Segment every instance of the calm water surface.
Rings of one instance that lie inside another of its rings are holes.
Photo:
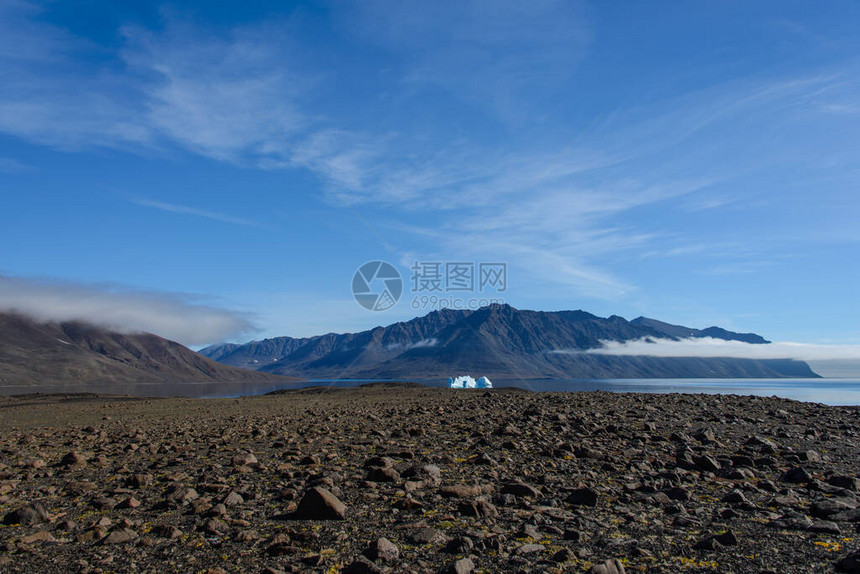
[[[690,393],[774,396],[808,402],[824,403],[830,405],[860,405],[860,379],[599,379],[572,379],[568,380],[538,381],[525,381],[521,383],[497,382],[499,387],[511,384],[536,391],[570,392],[575,391],[599,391],[649,393]]]
[[[860,405],[860,379],[571,379],[567,380],[494,380],[495,387],[518,387],[533,391],[567,392],[588,391],[632,392],[641,393],[693,393],[774,396],[808,402],[814,402],[832,405]],[[102,394],[152,396],[218,397],[232,397],[246,395],[259,395],[278,390],[295,389],[311,386],[329,386],[346,387],[357,386],[375,381],[361,380],[313,380],[304,383],[230,384],[205,382],[168,385],[158,384],[65,386],[44,387],[39,390],[44,393],[88,392]],[[30,391],[30,387],[0,384],[0,395],[24,394]],[[444,381],[418,381],[428,386],[445,387]]]

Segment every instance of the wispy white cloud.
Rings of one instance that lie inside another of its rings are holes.
[[[33,167],[14,158],[4,157],[0,157],[0,173],[14,174],[26,172],[31,170]]]
[[[247,315],[204,304],[200,297],[182,294],[140,290],[116,285],[95,284],[58,280],[0,276],[0,311],[21,313],[42,321],[59,321],[82,320],[124,332],[151,332],[187,345],[199,345],[217,342],[256,330]]]
[[[191,215],[228,223],[247,226],[262,227],[262,224],[250,219],[236,217],[221,213],[205,209],[152,200],[144,198],[133,198],[129,201],[137,205],[148,207],[172,213]]]
[[[412,349],[431,348],[438,345],[438,340],[435,338],[430,338],[426,339],[423,339],[412,344],[396,343],[388,345],[386,349],[390,351],[399,351],[404,352]]]
[[[526,4],[512,0],[499,0],[490,6],[480,0],[440,1],[435,2],[374,0],[355,4],[353,8],[340,12],[345,27],[363,39],[372,41],[403,55],[404,83],[437,86],[454,97],[472,103],[479,113],[488,113],[514,124],[521,124],[532,115],[524,111],[538,104],[541,96],[570,77],[587,53],[593,38],[592,9],[583,1],[543,0]]]
[[[258,162],[265,159],[285,159],[290,154],[280,143],[306,125],[304,114],[296,109],[295,100],[306,80],[300,77],[287,47],[281,37],[289,31],[274,25],[235,28],[225,36],[212,36],[173,16],[168,19],[164,30],[157,32],[131,26],[122,29],[127,43],[122,53],[123,60],[138,74],[150,79],[137,85],[146,104],[146,120],[151,129],[180,146],[206,157],[236,163]]]
[[[322,73],[303,72],[302,60],[290,42],[292,24],[287,20],[243,25],[227,30],[207,30],[168,13],[161,28],[124,27],[122,49],[107,57],[89,58],[98,48],[40,20],[37,6],[15,1],[0,6],[0,66],[12,71],[0,80],[0,131],[62,150],[104,146],[148,152],[174,147],[218,161],[267,169],[311,169],[324,183],[320,191],[335,205],[362,205],[393,220],[415,219],[399,228],[424,244],[405,247],[419,257],[429,254],[503,254],[535,279],[576,288],[578,293],[619,299],[636,289],[632,282],[603,262],[609,256],[633,252],[647,257],[732,253],[732,245],[695,242],[696,252],[677,246],[689,240],[669,229],[629,221],[629,215],[650,206],[692,212],[751,202],[745,194],[725,191],[732,178],[798,161],[783,134],[797,125],[848,111],[857,87],[851,68],[782,78],[751,76],[658,101],[638,101],[594,121],[559,119],[539,138],[510,139],[506,147],[465,134],[450,139],[377,126],[376,119],[344,121],[313,105]],[[537,3],[499,2],[488,11],[484,2],[366,2],[333,11],[356,41],[389,50],[401,91],[438,87],[507,124],[537,118],[540,93],[575,71],[593,41],[591,9],[583,3],[546,0]],[[148,207],[251,226],[254,221],[178,204],[148,201]],[[856,165],[855,146],[848,145],[827,157],[841,165]],[[712,273],[756,268],[754,261],[712,267]],[[571,148],[557,160],[558,150]]]
[[[96,146],[122,147],[150,145],[153,135],[151,130],[141,119],[140,110],[134,109],[140,100],[112,67],[114,63],[85,64],[80,57],[97,52],[96,47],[62,29],[39,20],[43,9],[29,2],[11,1],[0,4],[0,67],[5,73],[0,82],[0,131],[40,144],[65,150],[74,150]]]
[[[822,104],[821,109],[826,112],[837,114],[855,115],[860,113],[860,105],[855,102],[831,102]]]
[[[510,209],[505,209],[505,203],[460,209],[470,213],[468,217],[444,217],[435,228],[423,228],[420,233],[430,237],[443,255],[466,255],[478,259],[504,258],[520,275],[535,283],[548,282],[573,287],[580,293],[596,298],[614,300],[631,293],[635,287],[600,264],[599,259],[616,253],[641,249],[654,239],[654,234],[612,222],[618,215],[635,208],[665,201],[694,192],[709,182],[705,181],[679,181],[647,186],[635,181],[622,181],[593,188],[575,185],[543,184],[537,187],[534,194],[512,202]],[[411,229],[403,226],[404,233]]]
[[[771,260],[751,260],[749,261],[739,261],[705,268],[699,271],[700,274],[714,276],[737,275],[743,275],[759,273],[765,268],[772,267],[776,264]]]
[[[265,158],[289,159],[289,153],[279,142],[295,133],[304,123],[303,114],[297,111],[293,101],[304,83],[287,60],[288,52],[281,39],[287,31],[274,25],[234,29],[226,36],[205,35],[176,16],[167,15],[165,29],[157,32],[130,26],[120,31],[125,40],[124,48],[105,59],[103,49],[82,40],[63,29],[40,20],[41,8],[18,1],[0,5],[0,65],[8,71],[0,85],[0,130],[40,144],[71,151],[99,146],[149,152],[171,144],[218,161],[256,165]]]
[[[677,247],[673,247],[662,250],[653,250],[640,253],[639,259],[658,258],[681,257],[683,256],[696,255],[713,251],[714,246],[710,244],[693,244]]]
[[[730,263],[711,265],[701,273],[734,273],[761,270],[760,261],[775,259],[764,242],[751,251],[748,242],[711,241],[686,245],[691,240],[670,228],[644,227],[626,217],[634,211],[663,205],[667,214],[677,210],[679,220],[687,213],[706,210],[767,208],[760,198],[746,196],[730,191],[737,179],[787,160],[781,147],[762,151],[748,130],[765,122],[786,126],[801,117],[820,113],[809,103],[843,84],[844,76],[834,73],[784,79],[751,78],[730,82],[676,98],[619,111],[600,121],[557,162],[551,154],[538,154],[531,148],[513,154],[488,147],[473,147],[468,155],[438,154],[400,180],[404,154],[367,154],[350,165],[358,175],[351,201],[380,205],[398,205],[402,210],[438,214],[432,228],[412,223],[396,228],[430,242],[433,255],[489,253],[502,255],[532,278],[575,287],[580,294],[618,300],[636,288],[602,262],[607,257],[630,252],[641,258],[690,255],[724,259]],[[750,145],[756,154],[728,163],[708,142],[713,134],[734,130],[738,150]]]

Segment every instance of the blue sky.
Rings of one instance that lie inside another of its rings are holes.
[[[38,307],[47,315],[77,313],[162,332],[189,344],[362,329],[424,314],[411,308],[409,288],[396,307],[385,312],[367,312],[351,298],[351,275],[365,261],[384,259],[398,266],[408,282],[412,261],[504,261],[509,269],[505,300],[516,307],[549,310],[581,308],[600,315],[646,316],[697,327],[712,325],[760,333],[773,340],[825,344],[860,345],[858,183],[860,156],[860,5],[849,2],[393,2],[207,3],[27,2],[0,0],[0,243],[0,304]]]

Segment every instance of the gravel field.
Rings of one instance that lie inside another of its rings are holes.
[[[84,395],[0,397],[0,571],[9,573],[124,572],[459,572],[698,572],[741,573],[860,572],[860,408],[827,406],[772,398],[710,395],[582,393],[535,393],[510,389],[457,391],[406,384],[379,384],[350,389],[320,388],[238,399],[157,399]]]

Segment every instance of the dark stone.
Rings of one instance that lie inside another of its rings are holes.
[[[810,512],[812,516],[825,519],[842,512],[855,509],[857,505],[846,500],[836,499],[824,499],[816,501],[812,504]]]
[[[125,484],[130,487],[137,489],[144,488],[153,484],[154,482],[152,475],[148,474],[135,474],[130,476],[125,480]]]
[[[400,480],[400,475],[397,470],[391,467],[371,467],[368,471],[367,476],[367,480],[378,482],[396,482]]]
[[[807,450],[809,451],[804,451],[798,454],[799,460],[807,462],[821,462],[821,456],[817,451]]]
[[[535,526],[531,524],[524,524],[523,526],[516,535],[516,538],[529,538],[533,540],[539,540],[541,537]]]
[[[786,482],[799,484],[802,483],[808,483],[812,478],[808,471],[802,467],[794,467],[784,473],[782,480]]]
[[[342,571],[343,574],[382,574],[383,571],[375,564],[365,556],[359,556],[357,559],[345,567]]]
[[[743,493],[739,490],[735,489],[730,492],[723,497],[721,501],[728,503],[744,503],[748,502],[746,498]]]
[[[346,511],[346,506],[327,489],[320,487],[313,487],[307,491],[299,503],[295,513],[295,518],[314,520],[341,520],[345,519]]]
[[[671,500],[669,496],[662,492],[657,492],[650,497],[653,502],[658,505],[664,506],[670,504]]]
[[[24,506],[6,514],[3,521],[4,525],[12,525],[17,524],[29,526],[46,522],[48,519],[48,513],[42,504],[35,502]]]
[[[81,467],[86,466],[86,458],[82,455],[76,452],[70,452],[63,457],[60,462],[61,466],[72,467]]]
[[[720,546],[718,542],[714,536],[708,536],[703,539],[698,541],[693,547],[700,550],[710,550],[708,551],[716,550]]]
[[[709,428],[705,428],[699,430],[693,435],[695,439],[704,444],[708,444],[716,442],[716,436],[713,430]]]
[[[230,491],[222,500],[222,504],[227,507],[230,507],[240,505],[244,503],[244,498],[239,494],[234,491]]]
[[[443,497],[454,498],[467,498],[481,495],[483,491],[481,487],[476,485],[469,485],[460,484],[456,485],[443,486],[438,490]]]
[[[486,518],[493,517],[498,515],[498,511],[496,507],[483,497],[480,497],[472,500],[461,502],[458,506],[458,511],[465,516],[470,516]]]
[[[441,471],[439,467],[435,465],[419,465],[410,467],[402,473],[402,477],[407,479],[422,480],[434,482],[436,485],[441,479]]]
[[[25,544],[30,544],[43,542],[48,543],[54,543],[58,541],[56,539],[50,532],[42,530],[20,538],[20,543]]]
[[[695,465],[698,469],[710,472],[715,472],[721,469],[721,465],[717,460],[710,456],[706,455],[700,456],[694,456],[693,461]]]
[[[745,467],[754,468],[755,464],[753,459],[751,457],[744,455],[736,455],[731,457],[732,464],[736,467]]]
[[[195,489],[185,486],[180,485],[174,487],[170,490],[169,490],[165,496],[165,500],[170,504],[185,504],[197,499],[199,495]]]
[[[674,500],[683,501],[689,501],[691,496],[689,490],[683,487],[676,486],[668,489],[664,491],[666,495],[670,498]]]
[[[132,542],[138,539],[139,535],[135,532],[127,528],[123,528],[109,533],[100,543],[107,545],[122,544]]]
[[[504,483],[500,491],[503,494],[510,494],[517,497],[540,497],[541,493],[539,490],[532,486],[520,481],[513,481]]]
[[[376,456],[368,459],[364,462],[364,468],[379,467],[384,468],[393,467],[395,461],[391,458],[386,456]]]
[[[860,479],[842,475],[833,475],[827,480],[830,485],[856,492],[860,491]]]
[[[599,496],[598,492],[593,489],[586,487],[581,488],[577,488],[570,493],[566,499],[566,502],[573,505],[594,507],[598,505]]]
[[[546,550],[545,546],[541,544],[528,543],[520,546],[516,549],[516,554],[519,556],[527,556],[536,554],[540,554]]]
[[[229,527],[226,523],[219,519],[215,518],[211,518],[202,525],[201,529],[205,532],[212,534],[218,535],[222,535],[229,531]]]
[[[438,544],[445,541],[445,536],[439,531],[433,528],[427,527],[418,529],[409,535],[408,540],[412,543],[421,545],[428,544]]]
[[[474,464],[484,465],[491,466],[495,466],[499,463],[485,452],[483,452],[473,460]]]
[[[776,444],[769,439],[759,436],[754,435],[747,440],[745,444],[750,446],[754,446],[758,447],[762,452],[771,453],[771,454],[776,452]]]
[[[380,563],[395,564],[400,560],[399,548],[389,540],[383,537],[373,542],[363,551],[363,555],[375,563]]]
[[[439,572],[439,574],[472,574],[475,570],[475,563],[469,558],[461,558],[442,568]]]
[[[850,522],[860,522],[860,508],[849,510],[845,510],[829,517],[834,520]]]
[[[733,531],[729,530],[720,534],[712,535],[706,537],[695,544],[694,549],[715,550],[721,546],[735,546],[738,544],[738,540]]]
[[[860,550],[857,550],[839,561],[834,565],[837,572],[842,572],[850,574],[860,574]]]
[[[591,570],[591,574],[627,574],[623,565],[618,559],[610,559],[601,564],[594,565]]]
[[[474,544],[470,537],[464,536],[460,536],[450,540],[444,547],[442,551],[452,554],[468,554],[473,550]]]
[[[183,534],[182,531],[174,526],[168,525],[160,525],[162,526],[157,526],[153,529],[153,533],[157,536],[164,538],[171,539],[176,539],[181,538]]]
[[[799,513],[790,512],[768,523],[769,527],[778,529],[806,531],[812,526],[813,522],[808,516]]]
[[[832,534],[840,534],[841,530],[838,525],[834,522],[825,520],[814,520],[812,524],[808,529],[808,531],[812,532]]]
[[[113,498],[107,497],[101,497],[94,499],[91,503],[96,509],[105,511],[107,510],[111,510],[116,507],[119,503],[119,501]]]
[[[735,546],[739,543],[736,535],[731,529],[723,533],[715,535],[714,537],[721,545],[726,546]]]
[[[292,555],[301,552],[301,548],[297,546],[292,545],[289,535],[282,533],[273,536],[265,550],[266,553],[272,556],[279,556]]]

